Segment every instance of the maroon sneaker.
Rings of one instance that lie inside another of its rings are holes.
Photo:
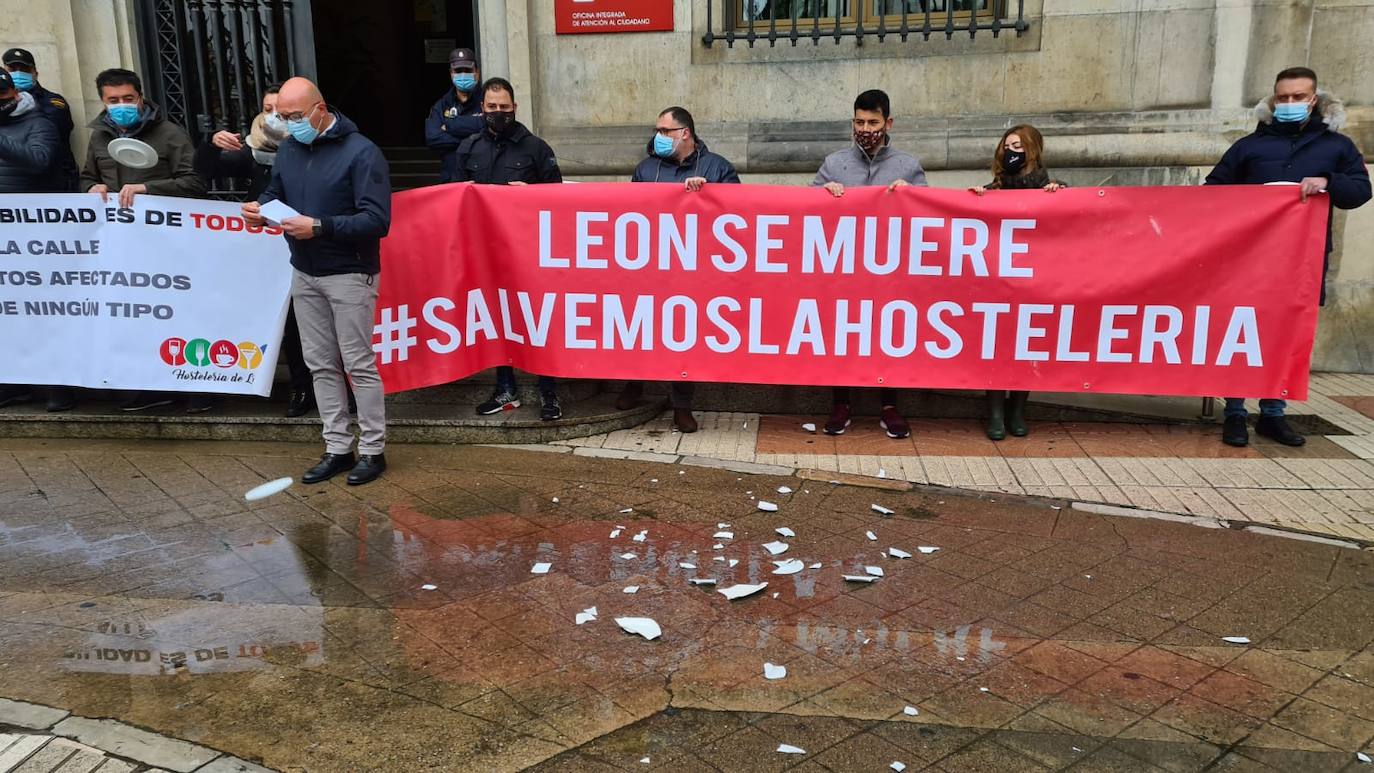
[[[884,406],[881,414],[880,425],[886,432],[889,437],[895,439],[903,439],[910,436],[910,427],[906,421],[893,406]]]
[[[851,423],[850,405],[846,403],[842,404],[838,403],[833,406],[831,414],[824,427],[824,433],[830,435],[842,435],[847,429]]]

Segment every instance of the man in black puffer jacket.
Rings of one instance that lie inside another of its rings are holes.
[[[1316,73],[1305,67],[1293,67],[1278,73],[1273,95],[1255,107],[1259,122],[1255,131],[1235,142],[1205,180],[1207,185],[1295,183],[1304,202],[1314,193],[1329,193],[1328,207],[1353,209],[1371,200],[1371,183],[1362,155],[1352,140],[1338,131],[1345,123],[1346,113],[1340,101],[1318,89]],[[1257,433],[1289,446],[1304,446],[1305,438],[1290,428],[1284,417],[1286,402],[1280,399],[1261,399],[1261,416],[1256,426]],[[1226,398],[1223,442],[1238,447],[1249,444],[1245,398]],[[1325,251],[1328,263],[1333,244],[1331,226],[1329,218]],[[1322,299],[1325,303],[1324,266]]]
[[[32,95],[17,89],[9,73],[0,68],[0,193],[13,194],[61,192],[62,184],[55,162],[60,154],[60,141],[57,127],[40,112]],[[31,387],[0,385],[0,407],[26,402],[34,398]]]

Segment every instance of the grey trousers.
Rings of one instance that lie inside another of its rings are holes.
[[[378,294],[378,277],[359,273],[315,277],[293,269],[292,296],[305,362],[311,372],[327,453],[346,454],[352,451],[354,437],[350,431],[347,405],[348,387],[343,377],[346,373],[356,399],[360,434],[357,453],[365,455],[382,454],[385,446],[385,414],[382,385],[372,345],[376,301]]]

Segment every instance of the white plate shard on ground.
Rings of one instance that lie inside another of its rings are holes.
[[[780,527],[775,530],[775,534],[776,533],[783,537],[791,538],[796,536],[795,532],[791,528],[787,527]]]
[[[887,474],[884,468],[879,468],[878,472],[877,477],[881,479],[887,479]]]
[[[803,423],[801,426],[804,431],[812,433],[816,432],[816,425],[812,423]]]
[[[658,623],[651,618],[639,617],[618,617],[614,620],[624,631],[641,636],[647,640],[653,640],[661,636],[662,631]]]
[[[902,773],[906,768],[905,764],[899,761],[893,761],[889,767],[894,771],[898,773]]]
[[[865,536],[871,541],[877,541],[877,535],[872,531],[866,531]]]
[[[764,662],[764,678],[770,680],[778,680],[786,677],[787,673],[785,666]]]
[[[1223,641],[1234,644],[1250,644],[1251,640],[1247,637],[1241,636],[1230,636],[1226,637],[1221,637]]]
[[[633,512],[633,508],[628,507],[618,511],[622,514],[626,514],[631,513]]]
[[[798,747],[786,744],[779,744],[777,751],[778,753],[803,755],[807,753],[805,750]]]
[[[726,562],[726,558],[722,556],[715,556],[712,560],[716,562],[724,563]]]
[[[730,528],[731,524],[729,523],[717,523],[717,529],[726,529]]]
[[[432,591],[437,590],[437,586],[432,584],[423,584],[421,587],[422,590],[428,591]]]
[[[733,539],[734,537],[733,532],[727,531],[717,531],[713,536],[714,539]]]
[[[716,550],[720,550],[724,549],[724,545],[720,543],[717,543],[713,545],[713,549]]]
[[[647,530],[644,530],[632,537],[632,541],[639,542],[645,542],[647,538]]]
[[[628,594],[636,594],[639,590],[639,586],[631,585],[633,586],[628,586],[623,589],[621,593]]]
[[[788,575],[795,574],[803,570],[804,566],[803,562],[797,559],[790,559],[781,561],[774,561],[775,568],[772,574],[777,575]]]
[[[932,546],[918,546],[918,551],[923,554],[931,554],[937,552],[941,548]]]
[[[696,565],[691,563],[682,562],[678,564],[681,569],[696,569],[697,567]]]
[[[864,571],[868,574],[875,577],[885,577],[883,568],[876,566],[866,566]]]
[[[786,495],[793,493],[793,489],[789,487],[785,486],[781,486],[777,489],[777,493]]]
[[[549,562],[540,562],[534,564],[531,569],[531,574],[547,574],[551,568],[552,564]]]
[[[735,600],[749,596],[759,592],[766,588],[769,583],[766,582],[757,584],[740,584],[718,589],[718,592],[730,600]]]
[[[843,579],[850,582],[867,583],[872,583],[877,581],[878,577],[865,574],[863,575],[842,575]]]
[[[812,569],[818,569],[822,568],[822,563],[814,563],[810,565],[811,570]]]
[[[877,504],[872,504],[871,508],[873,511],[883,515],[891,515],[895,512],[890,509]]]
[[[597,620],[598,612],[596,607],[590,607],[576,614],[575,621],[575,625],[582,625],[587,622],[592,622]]]
[[[778,512],[778,505],[771,502],[760,500],[757,504],[757,509],[766,512]]]
[[[558,497],[553,497],[551,501],[556,504],[560,502]]]
[[[712,586],[716,585],[717,580],[708,578],[691,578],[687,581],[691,584],[698,586]]]
[[[891,557],[901,559],[910,559],[912,554],[894,547],[890,547],[888,552]]]
[[[245,493],[244,499],[251,502],[260,500],[281,493],[291,486],[294,482],[293,478],[288,477],[284,477],[267,482],[257,486]]]
[[[632,560],[637,558],[637,554],[633,553],[622,553],[619,557],[625,560]]]
[[[780,541],[773,541],[768,543],[765,543],[761,546],[772,555],[779,555],[785,552],[790,548],[790,544]]]
[[[908,716],[917,716],[919,712],[915,707],[911,706],[907,706],[903,709],[903,713]]]
[[[728,567],[731,568],[735,567],[739,563],[738,559],[728,559]]]
[[[609,533],[609,539],[614,539],[619,537],[623,530],[618,528]]]
[[[1364,764],[1371,764],[1374,760],[1369,755],[1362,752],[1357,752],[1356,755],[1358,761]]]

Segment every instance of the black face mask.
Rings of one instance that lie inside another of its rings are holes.
[[[1019,173],[1025,164],[1027,157],[1024,152],[1017,152],[1008,150],[1004,154],[1002,165],[1005,171],[1014,174]]]
[[[515,115],[513,111],[511,112],[492,112],[484,113],[483,117],[489,130],[495,135],[502,136],[509,134],[513,130],[515,123]]]
[[[0,102],[0,118],[9,118],[17,108],[19,103],[17,98],[4,102]]]

